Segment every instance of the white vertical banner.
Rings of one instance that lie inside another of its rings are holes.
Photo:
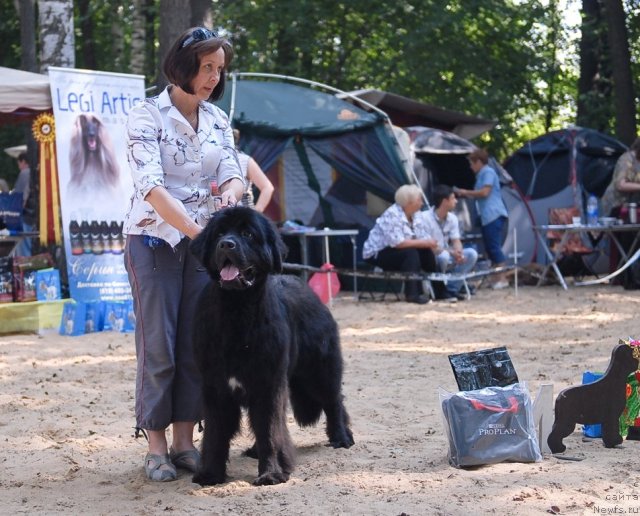
[[[53,67],[48,70],[54,112],[63,237],[66,254],[70,294],[76,301],[121,300],[130,298],[131,294],[123,259],[124,241],[122,234],[122,224],[133,188],[127,162],[125,136],[127,116],[132,107],[145,98],[144,76]]]

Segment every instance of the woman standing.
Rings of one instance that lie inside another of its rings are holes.
[[[274,186],[255,160],[250,156],[239,149],[240,133],[236,128],[233,131],[237,154],[241,170],[245,180],[245,192],[242,198],[242,203],[244,206],[251,207],[263,214],[272,197],[274,192]],[[254,184],[259,192],[258,201],[254,203],[253,190]]]
[[[483,149],[477,149],[469,154],[468,159],[470,166],[476,177],[474,190],[454,189],[455,193],[460,196],[476,199],[476,204],[481,220],[481,228],[485,249],[494,267],[505,266],[506,258],[502,250],[502,236],[504,225],[508,218],[508,213],[501,196],[499,178],[495,170],[488,165],[489,157],[487,151]],[[492,285],[493,289],[501,289],[510,286],[505,275],[500,273]]]
[[[200,379],[192,348],[192,332],[195,304],[209,277],[188,249],[189,241],[197,236],[210,217],[211,183],[215,179],[220,186],[222,207],[235,205],[242,195],[244,186],[234,147],[232,130],[226,114],[207,101],[220,99],[224,91],[226,70],[232,58],[231,44],[206,28],[187,29],[175,42],[164,60],[163,70],[170,84],[159,96],[147,99],[131,110],[127,124],[128,159],[134,184],[134,192],[125,219],[123,233],[127,235],[125,262],[132,291],[136,323],[135,333],[137,364],[135,413],[137,430],[148,434],[148,450],[144,465],[146,476],[152,481],[170,481],[177,477],[176,467],[196,471],[200,454],[193,444],[194,424],[201,419]],[[166,429],[172,427],[172,444],[168,446]]]

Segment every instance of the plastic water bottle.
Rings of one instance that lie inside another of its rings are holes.
[[[586,210],[587,224],[590,225],[597,225],[598,221],[598,201],[597,197],[593,195],[589,195],[587,203],[587,212]]]

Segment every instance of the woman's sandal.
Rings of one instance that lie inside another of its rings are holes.
[[[192,472],[197,472],[200,462],[200,453],[197,449],[193,449],[187,450],[180,452],[176,452],[172,449],[170,449],[170,453],[169,455],[172,462],[177,468],[182,468],[188,470]]]
[[[177,471],[169,456],[170,455],[163,455],[147,453],[145,457],[145,466],[144,466],[146,475],[149,480],[161,482],[172,481],[177,478]]]

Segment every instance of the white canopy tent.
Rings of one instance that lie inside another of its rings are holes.
[[[49,83],[49,79],[46,75],[8,68],[0,66],[0,117],[26,115],[52,109],[52,102]]]

